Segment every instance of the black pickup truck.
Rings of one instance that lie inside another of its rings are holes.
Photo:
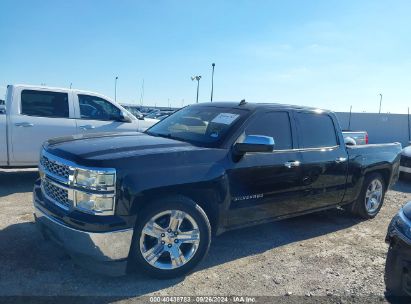
[[[251,104],[243,101],[239,103],[204,103],[185,107],[153,126],[144,133],[98,134],[54,139],[44,143],[39,165],[40,177],[34,188],[35,219],[44,236],[60,244],[78,261],[86,265],[103,265],[123,272],[137,268],[155,277],[166,278],[183,275],[193,268],[206,254],[213,234],[218,235],[227,230],[340,206],[365,219],[374,218],[382,206],[385,192],[398,179],[401,145],[397,143],[346,147],[337,119],[332,112],[304,107],[273,104]]]

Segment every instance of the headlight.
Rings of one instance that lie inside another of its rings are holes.
[[[115,207],[115,195],[116,173],[115,169],[96,169],[98,170],[80,168],[76,168],[73,178],[73,183],[76,188],[74,191],[76,208],[80,210],[98,215],[113,215]],[[89,189],[89,191],[84,191],[77,188]]]
[[[396,229],[408,238],[411,239],[411,222],[404,214],[402,210],[400,210],[400,211],[394,218],[392,223]]]
[[[76,204],[77,208],[94,213],[106,213],[114,210],[114,197],[112,196],[100,195],[84,193],[85,192],[76,191],[75,196],[76,194]]]
[[[75,176],[75,185],[95,190],[107,190],[111,187],[114,187],[115,183],[115,170],[110,170],[106,172],[104,171],[97,171],[91,170],[77,169]]]

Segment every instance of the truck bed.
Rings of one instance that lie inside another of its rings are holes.
[[[401,143],[389,143],[387,144],[373,144],[363,145],[347,146],[347,151],[349,158],[350,166],[350,170],[360,171],[362,175],[366,173],[367,170],[374,170],[380,168],[384,170],[391,167],[387,182],[388,187],[392,186],[398,179],[399,171],[399,163],[402,147]]]
[[[355,156],[357,152],[358,153],[366,155],[371,154],[388,153],[395,154],[395,155],[400,152],[401,152],[402,148],[402,147],[401,143],[395,142],[397,143],[375,144],[359,145],[351,146],[347,146],[347,151],[350,157],[351,155]],[[375,151],[378,151],[378,153],[375,153]]]

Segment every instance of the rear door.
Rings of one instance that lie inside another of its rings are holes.
[[[99,132],[113,132],[136,131],[138,130],[138,120],[133,117],[131,122],[125,122],[121,121],[122,115],[122,111],[123,110],[104,98],[86,94],[74,94],[75,96],[77,108],[77,129],[79,134],[83,134]]]
[[[63,90],[46,90],[19,89],[15,92],[13,102],[17,102],[17,106],[9,113],[10,117],[9,133],[11,145],[10,153],[11,161],[11,165],[36,165],[38,162],[40,149],[43,142],[51,138],[76,134],[76,124],[73,118],[74,114],[73,104],[70,98],[70,94]]]
[[[340,203],[343,197],[345,190],[348,165],[348,157],[342,137],[339,134],[339,127],[335,119],[332,118],[331,114],[324,112],[319,113],[312,111],[310,112],[298,111],[294,113],[297,129],[297,134],[301,158],[302,180],[306,195],[306,199],[304,201],[305,209],[310,209],[319,208]]]
[[[234,226],[243,224],[247,222],[260,221],[294,212],[302,197],[301,186],[301,169],[299,165],[300,159],[299,152],[294,148],[293,131],[290,118],[290,113],[286,111],[273,111],[255,115],[245,129],[239,140],[246,135],[263,135],[273,137],[275,144],[273,153],[247,153],[237,163],[233,163],[232,169],[228,171],[231,198],[229,223]]]

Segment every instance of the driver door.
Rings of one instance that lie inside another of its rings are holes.
[[[76,121],[77,125],[77,134],[84,134],[102,132],[114,132],[137,131],[138,127],[138,122],[134,119],[130,122],[125,122],[121,121],[122,117],[122,109],[103,98],[96,96],[84,94],[76,94],[77,102],[76,101],[77,109],[77,117]]]
[[[233,162],[232,166],[228,173],[231,199],[229,221],[230,226],[236,226],[262,221],[300,211],[304,209],[301,180],[302,176],[300,164],[300,153],[295,149],[293,131],[289,113],[284,111],[272,111],[270,112],[257,114],[245,128],[244,135],[262,135],[272,137],[275,142],[274,151],[266,153],[247,153],[237,162]]]

